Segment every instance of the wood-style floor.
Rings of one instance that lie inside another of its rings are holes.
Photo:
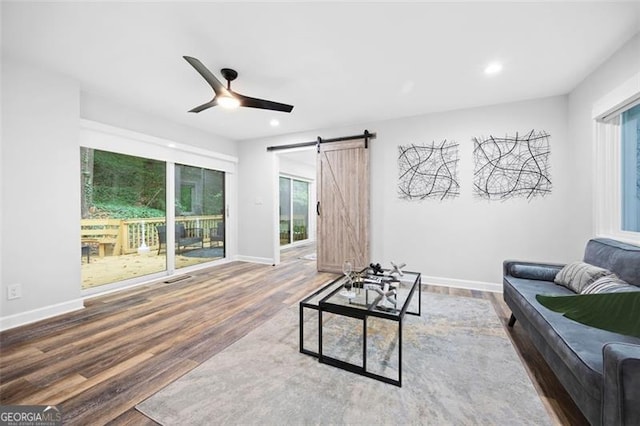
[[[205,269],[189,274],[190,278],[170,283],[160,282],[88,300],[83,310],[0,333],[0,405],[35,404],[62,405],[64,424],[152,425],[157,424],[134,409],[135,405],[157,392],[240,338],[250,331],[332,278],[334,274],[316,273],[314,261],[299,258],[316,250],[312,245],[283,251],[281,265],[273,266],[234,262]],[[506,325],[510,312],[498,294],[425,285],[423,291],[489,299],[513,342],[553,422],[557,424],[580,425],[587,423],[525,334],[517,325],[509,330]]]

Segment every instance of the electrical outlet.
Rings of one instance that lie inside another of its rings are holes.
[[[7,299],[10,300],[17,299],[21,297],[22,297],[22,289],[21,284],[12,284],[8,286],[7,291]]]

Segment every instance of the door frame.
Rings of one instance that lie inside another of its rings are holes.
[[[271,160],[273,169],[272,190],[274,203],[273,204],[272,238],[273,256],[274,265],[280,264],[280,252],[282,247],[288,247],[295,246],[296,242],[285,246],[280,246],[279,241],[279,180],[280,176],[294,179],[304,181],[309,183],[309,223],[313,228],[309,239],[303,241],[305,242],[316,241],[317,230],[317,226],[315,214],[316,194],[316,174],[311,177],[289,172],[281,172],[281,166],[280,155],[285,154],[299,152],[315,152],[315,147],[294,147],[289,149],[273,150],[267,152],[272,155]]]

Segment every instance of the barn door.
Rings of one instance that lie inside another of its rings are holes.
[[[336,272],[341,273],[344,260],[351,260],[355,271],[369,264],[369,152],[363,139],[355,140],[320,144],[317,166],[317,196],[318,202],[317,215],[317,263],[319,271]]]

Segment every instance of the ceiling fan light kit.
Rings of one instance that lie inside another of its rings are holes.
[[[217,96],[218,103],[221,107],[229,109],[234,109],[240,106],[240,101],[234,97],[228,96]]]
[[[182,56],[207,82],[212,88],[215,94],[214,98],[208,102],[192,109],[188,112],[193,112],[197,113],[214,106],[219,105],[225,108],[247,107],[278,111],[290,113],[294,106],[277,102],[245,96],[231,89],[231,82],[237,78],[238,74],[235,70],[228,68],[221,69],[221,73],[223,77],[227,82],[226,88],[198,59],[188,56]]]

